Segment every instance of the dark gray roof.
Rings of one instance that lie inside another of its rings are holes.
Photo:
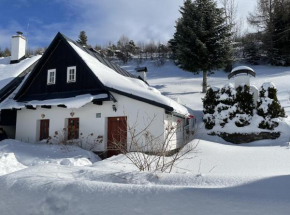
[[[113,63],[104,57],[99,54],[98,52],[91,48],[85,47],[81,45],[75,41],[74,41],[62,34],[63,37],[67,40],[73,43],[80,48],[92,56],[97,59],[103,64],[114,70],[116,72],[126,77],[134,78],[138,79],[138,77],[123,69],[118,65],[114,63]]]

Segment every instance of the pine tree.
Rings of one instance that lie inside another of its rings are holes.
[[[78,38],[77,42],[83,46],[88,46],[87,43],[88,37],[87,39],[86,32],[85,31],[81,31]]]
[[[223,15],[224,13],[222,9],[218,8],[216,2],[213,0],[186,0],[183,7],[180,8],[180,12],[182,17],[177,20],[176,25],[176,30],[174,37],[177,45],[176,48],[176,58],[180,64],[180,67],[185,70],[196,74],[202,71],[203,73],[203,91],[205,94],[207,87],[207,74],[215,69],[222,68],[225,64],[229,57],[229,48],[230,26],[226,24],[226,20]]]
[[[257,0],[257,7],[255,8],[255,12],[249,14],[248,18],[248,22],[255,27],[259,28],[259,31],[263,33],[263,41],[264,47],[263,47],[269,62],[273,65],[281,65],[285,66],[290,65],[290,49],[288,48],[290,44],[290,0]]]
[[[258,65],[259,63],[259,61],[261,57],[259,52],[259,48],[257,42],[251,41],[246,44],[245,43],[244,50],[244,56],[248,63],[252,64],[253,65]]]

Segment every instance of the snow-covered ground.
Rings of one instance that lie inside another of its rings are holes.
[[[172,173],[152,173],[146,172],[140,173],[125,157],[120,155],[101,161],[91,153],[77,148],[65,149],[61,147],[44,144],[31,144],[8,140],[0,143],[0,189],[0,214],[132,214],[264,214],[288,214],[290,210],[290,154],[289,137],[287,131],[277,140],[261,141],[248,144],[238,145],[229,144],[217,137],[208,136],[201,126],[196,138],[190,145],[197,147],[175,166]],[[200,121],[202,115],[201,88],[201,76],[184,72],[172,64],[168,62],[162,67],[156,67],[149,61],[143,64],[148,67],[148,82],[159,90],[165,95],[175,99],[179,98],[192,109]],[[288,98],[290,68],[262,66],[252,66],[258,76],[252,79],[251,83],[260,86],[263,82],[272,81],[278,89],[278,96],[288,115],[290,115],[290,105]],[[208,77],[209,84],[218,87],[228,83],[227,76],[223,71]],[[133,72],[136,64],[131,62],[125,69]]]

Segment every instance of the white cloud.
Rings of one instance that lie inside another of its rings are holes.
[[[104,44],[110,41],[116,42],[122,34],[136,41],[148,41],[152,39],[156,41],[166,42],[172,37],[175,31],[175,21],[180,17],[179,8],[183,4],[183,0],[94,0],[53,0],[59,4],[65,4],[64,19],[54,23],[44,24],[42,20],[37,19],[37,17],[30,17],[29,36],[29,43],[31,47],[48,45],[59,30],[72,39],[77,39],[79,33],[82,29],[86,31],[89,39],[89,43],[93,45],[97,44]],[[0,28],[0,38],[1,44],[5,44],[9,45],[11,34],[21,29],[25,32],[17,22],[13,22],[7,29]],[[238,11],[238,16],[245,19],[249,11],[253,11],[256,0],[237,0],[239,6]],[[246,20],[244,28],[248,27],[247,26]]]

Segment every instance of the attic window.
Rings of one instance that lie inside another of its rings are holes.
[[[56,69],[52,69],[48,70],[47,80],[47,84],[51,85],[49,84],[55,84],[56,76]]]
[[[72,66],[74,67],[68,67],[67,70],[67,80],[68,84],[70,82],[76,82],[76,66]]]

